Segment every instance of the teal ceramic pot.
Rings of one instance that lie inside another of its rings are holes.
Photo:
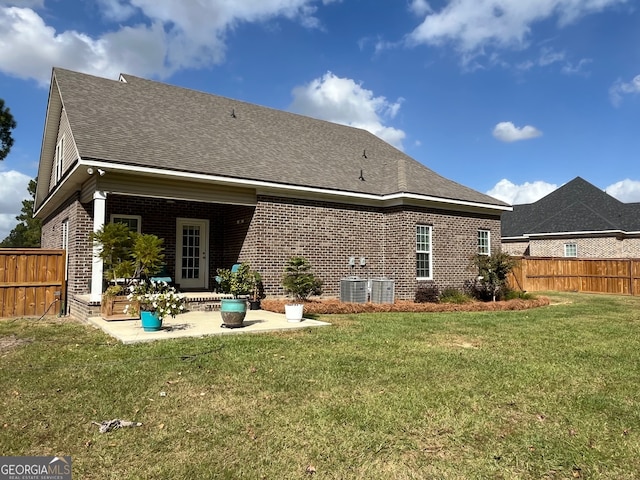
[[[162,320],[156,312],[142,311],[141,314],[141,320],[142,326],[144,331],[157,331],[161,330],[162,324]]]
[[[222,318],[224,327],[229,328],[235,328],[242,327],[244,319],[246,315],[247,303],[245,299],[221,299],[221,306],[220,311]]]

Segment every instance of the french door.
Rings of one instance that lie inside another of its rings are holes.
[[[208,238],[209,226],[209,220],[197,219],[178,218],[176,225],[176,282],[182,289],[197,290],[199,289],[204,290],[208,288],[208,268],[209,260],[208,252],[209,242]]]

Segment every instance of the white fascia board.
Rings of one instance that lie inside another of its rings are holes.
[[[515,237],[501,237],[501,240],[504,241],[527,241],[529,237],[525,236],[517,236]]]
[[[301,186],[281,184],[263,181],[178,171],[96,161],[87,161],[80,159],[77,165],[86,167],[101,168],[106,171],[113,170],[188,179],[225,184],[231,186],[239,186],[255,188],[259,191],[274,193],[278,191],[300,192],[311,193],[336,198],[341,198],[389,204],[400,204],[404,201],[409,200],[442,204],[463,207],[487,209],[497,211],[512,211],[513,207],[489,204],[406,193],[397,193],[389,195],[378,195]]]
[[[474,202],[463,200],[459,200],[409,193],[394,193],[396,194],[386,195],[380,198],[388,202],[398,201],[408,199],[419,201],[423,201],[444,204],[461,206],[487,209],[503,211],[513,211],[513,206],[504,206]]]
[[[530,238],[549,237],[559,237],[594,236],[598,235],[601,236],[624,235],[638,234],[639,232],[628,232],[621,230],[598,230],[596,231],[571,231],[565,232],[543,233],[524,234],[524,237]]]

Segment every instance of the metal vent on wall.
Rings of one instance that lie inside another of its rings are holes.
[[[368,284],[367,280],[356,277],[349,277],[341,280],[340,299],[342,302],[359,303],[366,303],[368,298]]]

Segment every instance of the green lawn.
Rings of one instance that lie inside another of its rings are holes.
[[[552,305],[528,311],[473,313],[363,314],[319,317],[335,326],[289,333],[223,336],[123,346],[91,327],[69,322],[18,320],[0,322],[0,454],[5,455],[72,455],[74,479],[216,478],[289,479],[312,477],[330,479],[631,479],[640,476],[640,298],[551,293]],[[143,426],[101,434],[93,423],[115,418],[143,422]]]

